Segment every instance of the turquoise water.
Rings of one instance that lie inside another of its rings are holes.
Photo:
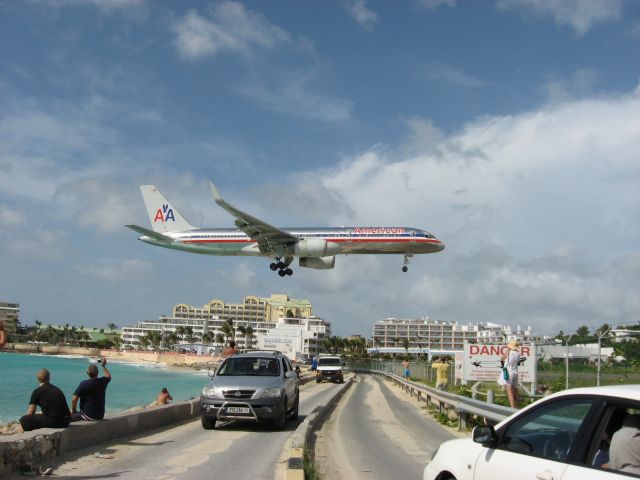
[[[38,386],[36,376],[38,369],[47,368],[51,373],[51,383],[64,391],[70,407],[72,395],[79,382],[87,378],[86,371],[90,361],[85,357],[52,356],[6,353],[0,353],[0,424],[15,420],[26,413],[32,390]],[[136,406],[148,405],[155,400],[162,387],[167,387],[174,400],[182,400],[198,396],[208,379],[205,372],[181,371],[169,370],[159,365],[124,363],[109,361],[107,365],[113,377],[107,389],[106,405],[107,415]]]

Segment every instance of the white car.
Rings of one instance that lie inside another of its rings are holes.
[[[609,463],[609,443],[613,434],[631,419],[637,420],[640,413],[640,385],[620,385],[566,390],[537,401],[504,420],[494,427],[477,427],[473,430],[472,437],[447,441],[441,444],[424,470],[423,480],[588,480],[593,479],[606,480],[640,478],[640,464],[634,474],[613,470]],[[640,445],[634,445],[630,447],[637,460],[640,456]],[[640,432],[635,438],[640,442]]]

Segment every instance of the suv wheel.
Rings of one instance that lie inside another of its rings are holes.
[[[293,410],[290,417],[293,420],[297,420],[299,415],[299,392],[297,392],[296,399],[295,401]]]
[[[206,430],[212,430],[215,428],[216,420],[215,418],[208,417],[202,416],[201,421],[202,427]]]
[[[287,399],[285,398],[281,407],[281,412],[280,416],[276,419],[274,421],[274,427],[277,429],[283,429],[285,425],[287,418]]]

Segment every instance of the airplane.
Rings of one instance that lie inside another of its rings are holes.
[[[256,256],[273,258],[270,269],[277,272],[281,277],[293,275],[291,265],[295,257],[299,257],[299,266],[316,269],[332,269],[335,265],[335,256],[339,254],[402,254],[404,258],[402,271],[407,273],[409,260],[414,254],[436,253],[444,250],[445,244],[427,231],[415,228],[405,227],[363,226],[359,227],[278,228],[238,209],[225,201],[214,184],[210,181],[209,185],[215,203],[234,217],[236,228],[197,228],[191,225],[154,185],[141,185],[140,188],[153,230],[135,225],[125,226],[142,235],[139,240],[157,246],[194,253],[225,256]]]

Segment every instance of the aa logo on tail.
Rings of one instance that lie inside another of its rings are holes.
[[[158,221],[165,222],[171,220],[175,222],[175,218],[174,216],[173,209],[167,204],[162,204],[162,208],[158,208],[157,212],[154,219],[154,223]]]

